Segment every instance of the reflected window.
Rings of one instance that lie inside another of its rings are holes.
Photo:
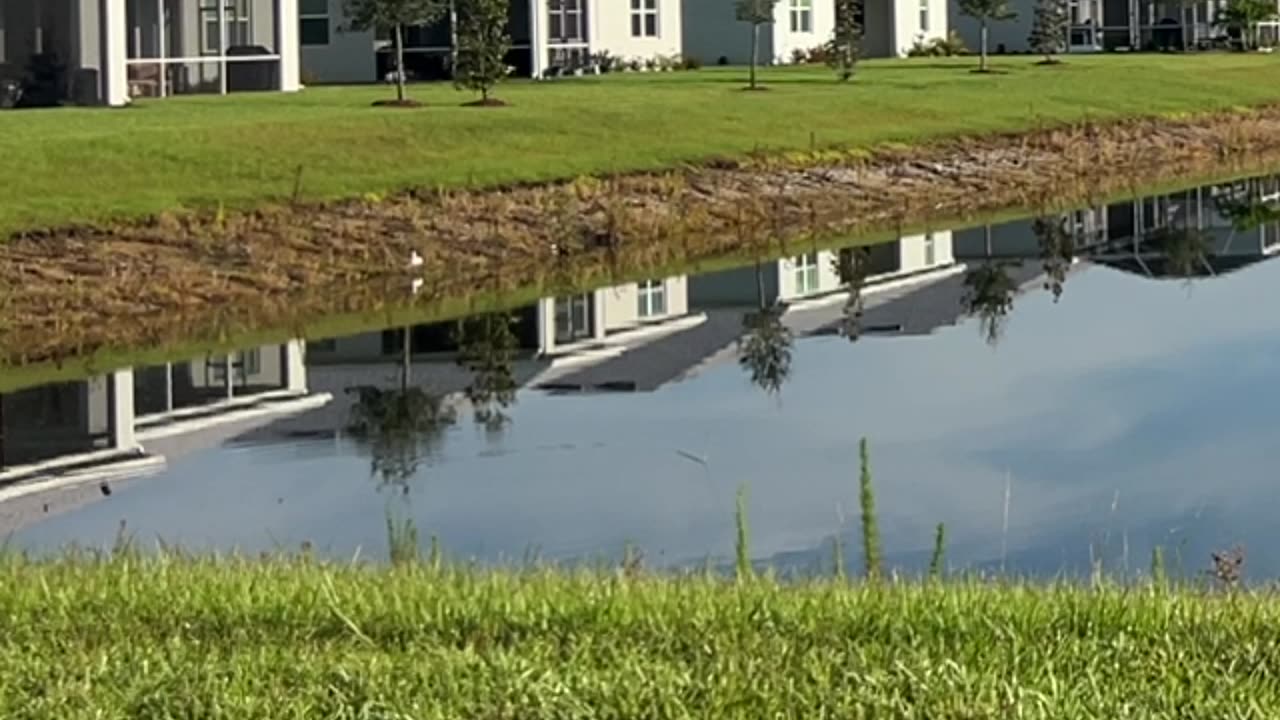
[[[638,316],[643,319],[666,315],[667,309],[665,286],[665,282],[661,280],[648,280],[638,284]]]
[[[592,337],[592,295],[584,294],[567,298],[563,298],[555,300],[555,338],[558,343],[567,343]]]
[[[819,289],[818,253],[807,253],[793,258],[793,264],[795,268],[795,291],[797,295],[805,295],[815,292]]]

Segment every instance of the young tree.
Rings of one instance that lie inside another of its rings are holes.
[[[457,20],[456,34],[458,46],[454,75],[455,86],[461,89],[469,89],[481,93],[480,105],[501,104],[489,96],[491,89],[508,74],[506,56],[511,47],[511,39],[507,32],[509,0],[457,0],[456,10]]]
[[[1009,0],[959,0],[959,6],[962,14],[977,19],[980,25],[980,61],[979,72],[988,72],[987,64],[989,25],[991,21],[1007,21],[1016,18],[1016,13],[1009,5]]]
[[[757,73],[759,38],[760,26],[768,24],[772,24],[775,19],[775,11],[778,0],[736,0],[735,10],[737,21],[751,24],[751,51],[749,65],[749,89],[757,89]]]
[[[1258,38],[1258,23],[1277,18],[1277,10],[1274,0],[1229,0],[1225,8],[1220,11],[1216,23],[1224,28],[1237,31],[1240,35],[1242,49],[1246,51],[1257,47]]]
[[[1002,336],[1006,318],[1012,312],[1017,285],[1009,273],[1009,266],[1004,263],[988,261],[965,273],[964,281],[965,288],[964,305],[965,310],[978,318],[980,332],[988,344],[993,346],[997,345]]]
[[[398,104],[406,102],[406,75],[404,61],[404,27],[430,24],[440,19],[447,10],[447,4],[442,0],[345,0],[344,11],[349,21],[349,29],[361,31],[390,31],[393,39]]]
[[[771,395],[778,395],[791,374],[793,336],[791,330],[782,322],[786,307],[767,298],[762,265],[757,261],[756,267],[758,311],[744,314],[743,323],[745,334],[739,341],[739,364],[750,374],[752,383]]]
[[[857,17],[857,9],[860,4],[859,0],[836,0],[836,16],[835,27],[832,38],[827,45],[827,62],[837,73],[842,82],[848,82],[853,76],[860,49],[862,30]]]
[[[471,373],[471,382],[465,390],[465,395],[472,406],[474,420],[491,432],[499,432],[510,420],[504,411],[516,402],[517,383],[514,370],[515,355],[519,342],[514,333],[515,318],[504,312],[475,316],[458,321],[453,336],[459,348],[458,365]]]
[[[1033,23],[1028,40],[1029,45],[1033,51],[1044,56],[1044,64],[1051,64],[1059,62],[1055,56],[1065,50],[1070,26],[1070,16],[1066,0],[1038,0],[1035,10]]]

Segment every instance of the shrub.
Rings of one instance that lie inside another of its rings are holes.
[[[702,68],[702,61],[696,57],[690,56],[681,56],[680,61],[682,70],[698,70]]]
[[[936,37],[928,40],[919,37],[906,52],[908,57],[947,57],[967,55],[969,51],[962,39],[953,29],[945,39]]]

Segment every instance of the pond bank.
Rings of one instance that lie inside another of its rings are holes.
[[[1276,645],[1266,641],[1280,621],[1280,603],[1268,592],[1171,590],[1155,584],[1125,588],[966,582],[865,584],[824,580],[792,584],[653,575],[639,568],[591,573],[437,570],[428,564],[381,569],[305,559],[221,561],[183,557],[144,559],[127,554],[110,561],[66,559],[36,564],[7,558],[0,566],[0,658],[10,670],[0,682],[0,712],[7,717],[83,719],[150,716],[489,718],[864,717],[970,718],[1221,717],[1274,717],[1280,710]]]
[[[124,348],[152,348],[174,343],[217,343],[243,332],[304,326],[307,321],[328,314],[379,312],[398,304],[505,294],[536,286],[564,290],[623,274],[633,276],[729,254],[775,255],[863,236],[979,218],[1012,207],[1047,213],[1168,183],[1263,169],[1280,162],[1280,105],[1187,117],[1082,124],[1023,133],[954,139],[911,148],[881,147],[873,151],[822,150],[721,161],[677,170],[478,191],[427,191],[320,204],[283,205],[252,211],[160,216],[145,222],[22,233],[0,247],[0,362],[14,364],[56,361]],[[424,280],[415,301],[409,290],[415,278]],[[408,267],[413,252],[424,258],[421,267]]]

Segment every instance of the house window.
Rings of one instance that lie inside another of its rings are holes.
[[[798,256],[793,259],[795,270],[795,290],[797,295],[806,295],[816,292],[819,287],[819,273],[817,253],[809,253]]]
[[[250,44],[252,36],[252,0],[200,0],[201,34],[201,54],[206,55],[222,55],[225,49],[233,46]],[[226,35],[226,43],[224,47],[221,36],[222,28],[219,22],[219,5],[223,10]]]
[[[633,37],[658,37],[658,0],[631,0],[631,33]]]
[[[548,5],[549,19],[548,28],[549,42],[554,43],[580,43],[586,40],[583,5],[585,0],[549,0]]]
[[[813,0],[790,0],[790,19],[791,31],[794,33],[813,33]]]
[[[555,300],[555,339],[557,343],[566,343],[593,337],[592,308],[592,295],[584,294],[567,298],[563,298]]]
[[[936,263],[935,236],[931,231],[925,235],[924,242],[924,263],[926,267],[933,267]]]
[[[930,31],[929,2],[931,0],[919,0],[919,12],[920,32],[927,35]]]
[[[667,310],[665,291],[665,282],[661,280],[650,280],[638,283],[638,316],[643,319],[661,316],[666,314]]]
[[[300,0],[299,5],[300,29],[299,34],[300,44],[304,46],[317,46],[328,45],[330,41],[330,21],[328,4],[329,0]]]

